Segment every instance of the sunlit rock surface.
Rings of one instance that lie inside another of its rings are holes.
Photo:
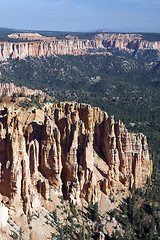
[[[40,207],[40,203],[41,199],[49,200],[52,189],[60,194],[63,194],[64,198],[78,202],[83,198],[90,202],[95,202],[100,200],[102,194],[109,195],[110,191],[115,192],[123,192],[128,191],[135,183],[135,187],[140,187],[147,182],[151,175],[152,171],[152,162],[149,157],[149,155],[146,137],[141,133],[129,133],[121,121],[115,122],[114,117],[110,117],[98,108],[83,104],[73,103],[60,103],[48,108],[48,114],[42,110],[32,109],[28,110],[16,109],[12,106],[5,108],[0,111],[0,195],[7,199],[11,205],[21,202],[23,210],[26,214]]]

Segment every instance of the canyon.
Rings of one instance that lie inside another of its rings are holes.
[[[87,208],[88,204],[98,204],[100,214],[103,219],[103,214],[113,209],[122,215],[118,206],[132,195],[133,188],[139,191],[149,185],[152,175],[152,161],[149,154],[147,141],[147,137],[141,133],[133,133],[127,130],[122,120],[116,120],[98,107],[93,107],[89,104],[72,102],[62,102],[56,103],[55,99],[48,102],[43,101],[47,94],[39,90],[34,90],[23,87],[18,87],[11,83],[0,83],[0,209],[0,239],[13,239],[11,236],[13,232],[20,236],[20,227],[22,227],[24,239],[47,239],[52,236],[51,232],[56,232],[55,226],[49,226],[47,216],[51,217],[53,210],[59,211],[60,199],[64,199],[64,205],[72,203],[80,210]],[[44,57],[54,55],[70,55],[103,54],[108,54],[108,49],[118,49],[128,51],[143,49],[152,49],[160,50],[160,42],[150,42],[142,39],[141,34],[97,34],[94,39],[79,39],[78,37],[69,35],[62,39],[54,37],[47,37],[33,33],[16,33],[8,36],[12,41],[0,42],[0,60],[5,69],[7,59],[24,59],[28,61],[27,57]],[[32,101],[31,95],[39,96],[41,106],[35,105]],[[114,222],[111,232],[119,227],[115,218],[108,215],[107,217]],[[98,73],[95,78],[91,77],[90,83],[102,80]],[[4,82],[5,71],[1,71],[0,78]],[[104,220],[104,226],[109,229],[107,220]],[[137,131],[132,122],[132,131]],[[142,99],[140,92],[137,99]],[[26,107],[27,102],[33,103]],[[32,224],[28,223],[32,217]],[[14,71],[10,66],[9,71]],[[60,216],[63,222],[64,216]],[[15,63],[14,69],[18,68]],[[118,99],[113,98],[114,102]],[[105,89],[109,88],[103,85]]]
[[[150,42],[142,39],[140,35],[136,34],[100,34],[96,35],[93,39],[80,39],[76,36],[69,35],[62,39],[58,39],[55,37],[46,37],[36,33],[15,33],[7,36],[12,40],[10,41],[0,42],[0,60],[4,61],[8,59],[14,59],[16,58],[23,59],[29,56],[32,57],[42,57],[60,54],[64,55],[68,54],[69,55],[77,55],[92,54],[88,52],[91,50],[95,50],[97,51],[101,49],[101,53],[107,54],[107,49],[114,48],[122,50],[130,50],[149,49],[160,50],[160,41]],[[14,40],[18,39],[20,42],[15,42]]]

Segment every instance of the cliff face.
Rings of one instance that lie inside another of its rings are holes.
[[[140,49],[156,49],[160,50],[160,42],[149,42],[142,39],[139,35],[131,34],[121,34],[117,35],[113,34],[101,34],[97,35],[94,39],[90,40],[86,39],[80,39],[74,36],[67,36],[67,39],[59,40],[54,37],[48,37],[42,36],[38,34],[30,34],[23,33],[19,34],[12,34],[8,37],[13,38],[13,42],[0,42],[0,60],[2,60],[18,58],[22,59],[30,56],[34,57],[35,56],[39,57],[44,56],[49,56],[53,54],[60,54],[79,55],[88,54],[87,50],[92,49],[96,49],[103,48],[106,50],[110,48],[116,48],[124,50],[131,49],[137,50]],[[14,42],[14,38],[25,40],[25,42]],[[27,42],[30,40],[31,42]],[[31,41],[36,40],[38,41]]]
[[[0,60],[5,60],[10,58],[12,59],[16,58],[20,58],[22,59],[27,57],[30,56],[34,57],[35,56],[39,57],[44,56],[49,56],[53,54],[62,54],[77,55],[86,54],[86,50],[91,49],[97,49],[103,47],[102,42],[99,40],[70,40],[55,40],[53,41],[24,42],[20,42],[18,43],[10,42],[0,42]]]
[[[26,214],[39,207],[42,198],[48,201],[52,189],[62,194],[65,198],[79,202],[81,198],[85,198],[88,202],[93,201],[99,201],[102,193],[109,195],[110,191],[117,192],[126,191],[132,187],[135,182],[135,187],[140,187],[147,182],[151,175],[152,169],[152,163],[149,156],[146,137],[142,134],[129,133],[121,121],[115,122],[113,117],[108,117],[107,113],[103,112],[98,108],[93,108],[89,105],[70,103],[61,103],[48,109],[47,115],[42,110],[22,111],[9,107],[0,111],[0,198],[12,205],[16,202],[22,203],[23,209]]]
[[[113,39],[103,40],[103,46],[106,48],[117,48],[123,50],[131,49],[135,50],[144,49],[150,49],[155,50],[159,49],[160,51],[160,42],[150,42],[140,39],[130,39],[132,40],[127,39],[123,39],[123,40],[119,38],[117,38]]]

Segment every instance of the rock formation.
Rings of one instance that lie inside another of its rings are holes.
[[[16,42],[18,43],[12,42],[0,42],[0,60],[12,59],[17,58],[23,59],[29,56],[35,57],[34,56],[40,57],[45,56],[50,56],[54,54],[60,54],[77,55],[81,55],[86,54],[88,49],[98,49],[99,47],[103,47],[102,42],[103,41],[97,40],[86,40],[88,39],[82,40],[70,40],[64,39],[66,40],[61,40],[43,41],[23,42]]]
[[[20,87],[16,87],[13,83],[6,83],[4,84],[0,83],[0,96],[11,96],[14,94],[12,93],[18,94],[22,93],[22,94],[26,95],[24,96],[31,95],[29,96],[33,95],[38,96],[36,95],[45,96],[45,93],[40,90],[36,90],[28,89],[28,88],[24,86]]]
[[[29,56],[35,56],[39,57],[44,56],[50,56],[54,54],[59,54],[78,55],[89,54],[87,50],[93,49],[98,50],[100,47],[106,51],[110,48],[116,48],[126,50],[133,49],[131,50],[146,49],[155,49],[160,50],[160,41],[148,42],[150,41],[143,40],[139,34],[99,34],[94,38],[90,40],[86,39],[80,39],[74,36],[68,36],[64,39],[57,39],[54,37],[46,37],[36,33],[15,33],[7,36],[14,40],[11,42],[0,42],[0,61],[17,58],[23,59]],[[15,42],[14,39],[24,40],[21,42]]]
[[[48,114],[42,110],[31,109],[27,111],[20,109],[15,109],[12,105],[0,111],[0,191],[1,197],[6,204],[13,205],[16,203],[22,204],[23,210],[26,214],[39,207],[41,199],[49,200],[50,196],[50,191],[53,189],[61,194],[67,199],[79,202],[81,198],[85,198],[89,202],[94,202],[99,201],[102,193],[109,195],[110,191],[115,192],[128,191],[134,184],[138,188],[147,182],[151,175],[152,171],[152,162],[149,157],[146,137],[143,134],[129,133],[121,121],[115,122],[114,118],[109,116],[97,107],[93,108],[89,105],[74,103],[60,103],[48,108]]]

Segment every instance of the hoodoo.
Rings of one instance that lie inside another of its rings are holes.
[[[78,202],[83,198],[90,202],[95,202],[100,200],[102,194],[109,195],[110,191],[115,192],[127,191],[134,185],[138,188],[145,184],[151,176],[152,170],[152,162],[149,157],[146,137],[141,133],[129,133],[121,121],[115,122],[114,117],[109,117],[106,112],[101,111],[99,108],[88,105],[75,103],[67,103],[52,104],[54,106],[48,108],[48,112],[42,110],[32,109],[25,111],[19,109],[12,106],[2,109],[0,113],[0,189],[1,199],[10,206],[21,202],[23,210],[26,214],[39,207],[41,199],[49,199],[52,188],[60,194],[63,194],[64,198]]]

